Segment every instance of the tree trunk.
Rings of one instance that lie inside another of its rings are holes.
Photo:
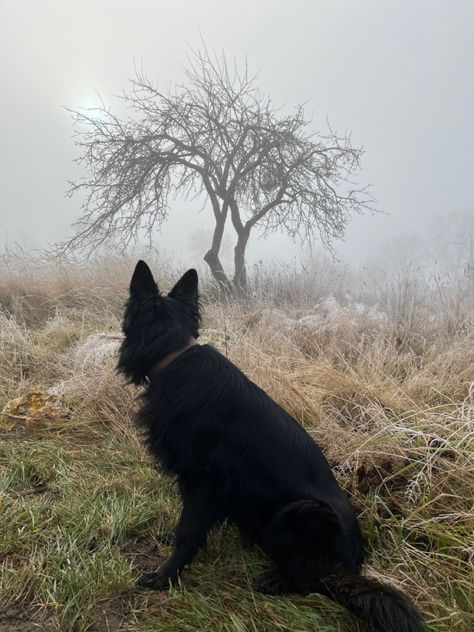
[[[245,253],[250,233],[249,229],[244,228],[243,230],[239,231],[236,245],[234,249],[234,276],[233,280],[235,288],[239,293],[244,294],[247,292],[247,274],[245,262]]]
[[[219,255],[225,224],[225,217],[224,220],[217,222],[214,230],[212,244],[210,250],[204,255],[204,260],[208,265],[214,278],[218,281],[219,285],[227,291],[232,290],[232,285],[227,276],[219,259]]]
[[[204,260],[208,265],[211,270],[213,276],[226,291],[232,289],[232,285],[227,277],[217,254],[211,248],[204,257]]]

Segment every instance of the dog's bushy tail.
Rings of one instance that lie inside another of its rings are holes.
[[[394,588],[370,578],[358,575],[334,575],[326,578],[321,582],[321,587],[318,592],[345,606],[349,611],[369,625],[375,632],[425,632],[426,628],[421,616],[415,607],[405,595]]]

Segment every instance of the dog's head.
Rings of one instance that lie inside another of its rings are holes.
[[[186,272],[167,295],[162,295],[147,264],[143,261],[138,261],[130,283],[130,295],[126,305],[122,328],[125,337],[120,349],[118,365],[118,370],[136,385],[142,383],[150,367],[164,358],[169,354],[182,348],[193,338],[198,338],[200,317],[198,290],[198,278],[196,270],[191,269]]]

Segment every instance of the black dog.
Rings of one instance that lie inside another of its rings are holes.
[[[396,590],[360,575],[363,559],[363,549],[357,520],[348,499],[338,485],[319,447],[293,418],[212,346],[196,344],[200,319],[196,270],[187,271],[167,296],[162,296],[147,265],[140,260],[133,275],[123,325],[125,338],[121,347],[118,369],[133,383],[146,385],[138,421],[145,430],[149,449],[167,473],[177,478],[183,504],[172,556],[160,569],[141,578],[141,585],[156,589],[166,588],[195,557],[213,527],[227,518],[236,525],[246,540],[258,545],[271,559],[275,568],[260,579],[258,589],[273,594],[319,592],[337,601],[378,630],[385,632],[421,632],[424,628],[421,617],[406,597]]]

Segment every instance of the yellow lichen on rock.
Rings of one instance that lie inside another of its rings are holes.
[[[11,430],[18,427],[25,427],[29,430],[39,426],[43,426],[55,421],[64,420],[69,414],[67,409],[63,406],[59,397],[55,395],[43,391],[38,388],[34,387],[24,395],[9,401],[4,407],[0,416],[0,426],[7,430]]]

